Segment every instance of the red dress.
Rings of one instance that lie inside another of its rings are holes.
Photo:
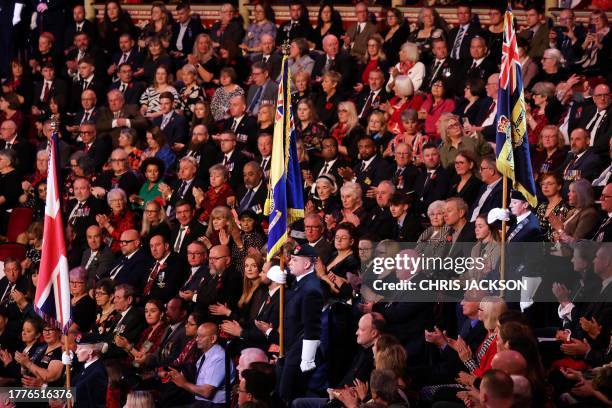
[[[120,252],[120,243],[119,243],[121,235],[124,231],[131,229],[136,229],[136,222],[135,217],[133,212],[129,210],[125,210],[122,214],[116,214],[112,213],[109,217],[109,221],[113,228],[113,232],[108,235],[112,238],[111,250],[116,253]]]
[[[216,191],[214,187],[211,186],[204,194],[204,198],[201,204],[202,212],[199,217],[200,221],[208,223],[210,215],[213,209],[218,206],[227,206],[227,198],[235,195],[230,185],[226,182]]]
[[[391,115],[387,124],[387,127],[389,131],[395,134],[405,133],[405,130],[400,118],[402,112],[410,108],[414,109],[418,111],[423,103],[423,97],[419,94],[418,94],[406,99],[406,101],[402,103],[400,97],[396,96],[392,98],[389,102],[390,106],[394,109]]]

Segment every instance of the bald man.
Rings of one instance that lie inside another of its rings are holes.
[[[527,368],[527,363],[524,357],[520,352],[513,350],[499,351],[494,357],[492,361],[492,368],[502,371],[509,375],[524,375]]]
[[[121,256],[116,261],[109,271],[108,275],[104,275],[104,277],[110,277],[116,284],[127,283],[131,285],[139,292],[144,285],[144,280],[152,262],[149,252],[141,247],[140,233],[134,229],[130,229],[125,231],[121,234],[120,241]]]
[[[493,369],[487,372],[483,377],[480,387],[480,403],[483,408],[511,408],[513,401],[513,382],[510,376],[502,371]]]
[[[6,120],[0,124],[0,150],[9,149],[13,150],[18,160],[15,168],[20,175],[23,175],[31,173],[34,167],[35,159],[35,151],[32,145],[19,136],[17,123],[12,120]]]
[[[323,75],[331,71],[339,72],[342,76],[340,83],[338,85],[338,92],[343,93],[350,92],[355,80],[354,74],[355,70],[353,69],[355,62],[354,58],[341,46],[338,38],[332,34],[328,34],[323,39],[323,47],[324,53],[317,57],[312,72],[312,76],[317,82],[321,82]]]
[[[81,266],[85,268],[88,274],[88,281],[87,279],[88,288],[92,289],[98,275],[99,277],[109,270],[114,262],[114,255],[108,246],[103,242],[101,228],[97,225],[91,225],[86,231],[87,249],[83,252],[81,260]]]

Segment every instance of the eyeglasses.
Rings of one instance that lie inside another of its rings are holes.
[[[206,252],[200,251],[202,252],[189,252],[188,250],[187,255],[190,256],[197,256],[202,255]]]
[[[133,240],[119,240],[119,244],[122,245],[126,245],[135,241],[137,240],[135,239],[131,239]]]
[[[111,157],[110,162],[122,162],[128,160],[124,158],[118,159],[112,159]]]
[[[209,259],[213,261],[215,261],[225,258],[229,257],[227,256],[221,256],[217,257],[210,257]]]

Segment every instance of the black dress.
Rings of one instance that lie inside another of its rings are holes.
[[[407,40],[410,33],[410,29],[408,25],[404,23],[399,27],[390,39],[384,42],[382,47],[385,54],[390,65],[391,66],[395,65],[399,60],[399,52],[401,47]],[[388,31],[387,29],[386,31],[382,33],[382,37],[386,38]]]
[[[454,176],[450,187],[448,197],[459,197],[463,199],[468,205],[470,207],[473,205],[478,195],[483,184],[483,182],[475,176],[473,174],[470,178],[460,191],[457,190],[460,180],[459,176]]]
[[[95,322],[96,310],[96,302],[88,295],[86,295],[77,301],[75,305],[71,307],[71,314],[72,322],[78,325],[79,331],[83,332],[87,332],[91,330]]]

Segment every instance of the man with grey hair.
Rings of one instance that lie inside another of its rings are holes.
[[[481,188],[479,193],[474,202],[473,206],[470,210],[470,222],[474,222],[479,214],[487,214],[493,208],[498,208],[502,207],[503,195],[502,182],[501,184],[502,177],[498,170],[497,170],[495,157],[491,155],[483,157],[480,164],[480,176],[484,184]]]
[[[178,178],[171,186],[165,183],[160,183],[158,188],[168,204],[166,214],[174,216],[174,207],[179,200],[186,200],[195,205],[193,194],[193,188],[196,187],[206,190],[209,185],[197,177],[198,169],[198,164],[196,159],[191,156],[184,156],[179,162],[179,166],[177,174]]]
[[[100,108],[97,124],[98,132],[105,135],[110,135],[115,145],[119,136],[120,129],[126,127],[135,129],[142,135],[149,125],[147,120],[140,112],[138,106],[125,103],[125,99],[122,93],[117,89],[113,89],[107,93],[108,107],[105,106]]]
[[[213,42],[213,46],[216,48],[220,47],[224,42],[228,42],[232,44],[240,44],[245,35],[245,31],[240,20],[236,16],[236,8],[230,3],[223,3],[220,8],[220,19],[212,25],[209,32],[211,33],[210,37]]]
[[[18,173],[21,175],[29,174],[33,169],[35,152],[31,144],[18,135],[18,126],[14,121],[9,119],[2,122],[0,126],[0,149],[12,150],[18,159],[15,167]]]
[[[246,102],[247,106],[247,112],[253,115],[257,115],[262,104],[275,104],[278,91],[278,84],[270,77],[268,64],[261,62],[255,62],[251,68],[251,73],[252,83],[248,90]]]
[[[268,194],[268,189],[264,182],[262,169],[256,161],[249,161],[243,168],[243,178],[244,184],[239,187],[237,192],[236,203],[238,206],[238,214],[250,209],[260,216],[263,212],[264,204]]]
[[[396,189],[392,182],[388,180],[383,180],[377,185],[375,192],[375,199],[376,205],[372,207],[366,219],[361,227],[362,231],[367,231],[371,233],[373,238],[379,240],[388,239],[392,239],[395,222],[390,211],[390,198],[396,191]]]
[[[79,126],[82,123],[91,121],[96,122],[99,112],[96,106],[97,104],[97,97],[94,91],[90,89],[87,89],[82,92],[80,96],[81,104],[81,110],[73,117],[72,121],[72,125],[65,127],[69,132],[78,134]]]
[[[267,363],[269,362],[268,358],[266,354],[262,349],[254,347],[250,347],[244,349],[241,351],[237,367],[236,366],[239,376],[243,370],[249,369],[252,363],[259,362]]]
[[[398,143],[395,147],[394,156],[393,179],[392,177],[393,184],[397,190],[406,193],[410,193],[413,191],[416,178],[420,171],[418,167],[414,165],[412,147],[405,143]],[[410,109],[402,112],[402,115],[407,112],[410,116],[410,120],[417,121],[417,111]]]
[[[347,51],[340,47],[338,38],[332,34],[327,34],[323,39],[323,49],[324,53],[319,56],[316,60],[312,72],[312,77],[315,81],[320,83],[324,74],[331,71],[342,73],[342,77],[338,87],[338,92],[350,92],[354,82],[354,74],[355,70],[353,69],[355,62],[353,58]]]
[[[275,38],[269,34],[261,34],[260,40],[261,52],[256,53],[251,55],[251,59],[253,63],[262,62],[268,65],[269,69],[269,77],[275,80],[279,77],[282,63],[282,56],[279,52],[275,50]]]
[[[121,148],[116,148],[111,154],[110,160],[111,170],[105,172],[97,178],[94,184],[94,194],[99,197],[108,191],[114,188],[120,188],[125,192],[130,202],[134,200],[140,188],[141,184],[136,175],[130,169],[128,161],[128,155],[125,150]]]

